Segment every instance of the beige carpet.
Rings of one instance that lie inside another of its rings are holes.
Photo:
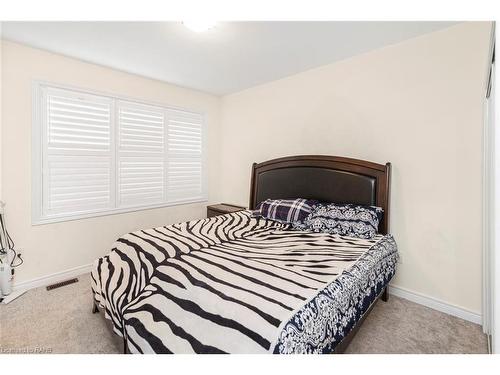
[[[55,353],[121,353],[121,342],[115,338],[99,315],[91,313],[91,298],[89,276],[85,274],[77,283],[48,292],[43,287],[33,290],[7,305],[0,305],[0,353],[43,350]],[[487,341],[478,325],[433,310],[397,297],[391,296],[388,302],[379,301],[365,321],[349,347],[346,353],[487,353]]]

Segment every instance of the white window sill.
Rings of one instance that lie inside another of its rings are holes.
[[[48,224],[92,218],[96,217],[107,216],[132,212],[148,210],[184,205],[208,202],[208,198],[201,198],[196,200],[183,201],[179,201],[167,203],[144,206],[137,206],[115,209],[77,214],[69,216],[66,214],[63,216],[55,216],[40,218],[32,217],[32,226],[35,226]]]

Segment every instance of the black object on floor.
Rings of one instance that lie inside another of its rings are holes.
[[[58,288],[68,285],[78,282],[78,278],[74,278],[68,280],[62,281],[58,283],[52,284],[46,287],[46,290],[49,291]]]

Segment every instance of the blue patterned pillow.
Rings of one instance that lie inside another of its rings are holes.
[[[378,226],[383,214],[383,208],[372,206],[363,206],[351,204],[340,204],[330,203],[317,205],[309,215],[305,218],[303,222],[294,224],[294,229],[305,230],[309,230],[315,232],[322,232],[366,239],[372,239],[378,232]]]
[[[288,200],[280,199],[276,200],[268,199],[259,203],[259,204],[252,214],[253,217],[261,217],[284,223],[299,223],[308,215],[312,212],[313,208],[317,201],[313,200],[301,199]]]

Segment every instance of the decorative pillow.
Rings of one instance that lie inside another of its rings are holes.
[[[284,223],[299,223],[305,219],[313,210],[313,206],[318,202],[314,200],[301,199],[287,200],[282,199],[276,200],[268,199],[260,203],[253,212],[253,217],[261,217]]]
[[[340,204],[331,203],[327,204],[318,204],[311,213],[305,218],[303,222],[294,224],[294,229],[307,230],[315,232],[322,232],[366,239],[372,239],[378,232],[378,226],[383,214],[383,208],[372,206],[363,206],[351,204]]]

